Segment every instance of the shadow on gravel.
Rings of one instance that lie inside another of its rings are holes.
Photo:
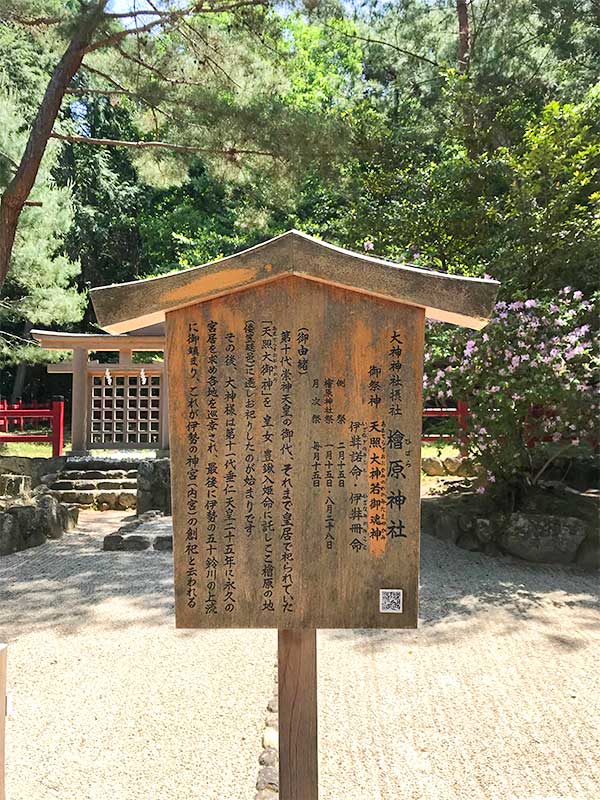
[[[73,533],[61,540],[0,559],[0,642],[23,634],[30,628],[56,627],[64,635],[74,634],[94,618],[94,626],[100,626],[94,610],[102,603],[125,598],[129,613],[121,618],[123,604],[117,605],[110,619],[110,628],[162,624],[174,626],[173,569],[172,554],[152,551],[112,553],[102,551],[102,534]],[[544,614],[551,607],[568,609],[575,628],[582,633],[600,626],[600,589],[597,575],[559,566],[535,565],[468,552],[424,534],[422,538],[420,613],[420,631],[350,630],[331,631],[330,635],[342,639],[352,638],[360,648],[384,647],[402,637],[407,644],[418,641],[421,646],[467,636],[481,623],[481,614],[502,608],[506,618],[496,623],[499,636],[508,635],[524,622],[535,617],[536,626],[551,625]],[[580,637],[556,636],[550,626],[546,634],[566,651],[585,646]],[[87,524],[81,530],[97,530]]]
[[[504,624],[495,622],[499,637],[511,635],[516,628],[534,619],[536,626],[549,626],[545,635],[566,652],[586,647],[587,641],[579,635],[600,628],[600,582],[597,574],[587,573],[572,567],[530,564],[509,558],[498,558],[466,551],[425,534],[421,541],[421,578],[419,630],[345,630],[329,631],[330,636],[341,639],[355,639],[358,649],[382,649],[391,644],[397,644],[399,636],[409,645],[417,643],[421,646],[468,637],[482,622],[481,616],[497,609],[505,613]],[[573,637],[555,634],[545,612],[549,609],[567,609],[574,628],[579,634]]]
[[[174,626],[173,568],[172,554],[168,552],[102,552],[102,535],[91,536],[85,532],[76,532],[59,541],[50,541],[43,545],[0,559],[0,642],[26,634],[29,629],[54,628],[64,635],[75,634],[90,622],[99,604],[125,598],[128,608],[127,616],[119,618],[119,611],[124,605],[115,605],[115,612],[110,618],[110,628],[163,624]],[[93,626],[100,627],[97,616]],[[136,605],[140,610],[139,617],[135,614]]]

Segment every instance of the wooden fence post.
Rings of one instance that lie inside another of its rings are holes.
[[[460,430],[460,455],[467,458],[469,449],[468,442],[468,419],[469,413],[468,404],[463,401],[458,401],[457,404],[458,418],[458,422]]]
[[[0,643],[0,800],[5,800],[5,724],[7,709],[7,695],[6,691],[7,671],[7,645]]]
[[[279,789],[281,800],[318,800],[317,690],[316,629],[279,629],[278,636]]]
[[[64,397],[57,396],[53,398],[52,407],[52,453],[53,457],[62,456],[64,439]]]

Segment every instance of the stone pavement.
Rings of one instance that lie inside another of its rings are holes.
[[[419,631],[321,631],[319,635],[320,779],[322,800],[596,800],[600,797],[598,754],[600,750],[600,596],[597,576],[570,569],[535,566],[464,551],[424,535],[422,565],[421,626]],[[272,694],[276,638],[275,631],[175,631],[173,621],[171,553],[153,551],[103,553],[102,536],[117,528],[124,514],[83,512],[83,532],[0,559],[0,637],[9,640],[9,681],[14,698],[14,712],[8,722],[8,800],[253,800],[267,703]]]

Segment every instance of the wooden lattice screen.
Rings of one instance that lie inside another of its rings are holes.
[[[91,447],[102,448],[115,448],[158,447],[160,443],[160,430],[161,374],[146,374],[143,370],[131,371],[111,371],[91,376],[91,404],[89,441]]]

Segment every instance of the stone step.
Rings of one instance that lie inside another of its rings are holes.
[[[71,480],[69,481],[81,480],[92,481],[106,479],[115,480],[126,479],[137,479],[137,469],[123,470],[118,470],[62,470],[58,476],[58,480]]]
[[[50,490],[52,495],[60,502],[82,506],[94,506],[100,508],[105,507],[109,509],[132,509],[136,507],[137,499],[137,492],[133,489],[109,491],[98,489],[94,490]]]
[[[159,551],[172,551],[173,547],[172,539],[172,535],[166,534],[148,535],[141,533],[131,533],[127,534],[114,534],[105,537],[103,541],[103,549],[106,551],[136,551],[152,549]]]
[[[83,480],[64,480],[61,475],[60,478],[52,483],[50,487],[53,490],[63,491],[70,490],[80,491],[99,490],[117,490],[122,491],[131,489],[137,491],[137,479],[119,479]]]
[[[139,463],[145,459],[139,456],[123,456],[116,458],[105,457],[105,458],[85,456],[79,457],[68,456],[65,465],[65,470],[92,471],[105,471],[120,470],[127,471],[137,469]]]
[[[115,532],[104,537],[103,546],[104,551],[137,551],[151,549],[161,551],[169,551],[173,550],[172,525],[171,517],[165,518],[157,511],[148,511],[138,517],[129,520]]]

